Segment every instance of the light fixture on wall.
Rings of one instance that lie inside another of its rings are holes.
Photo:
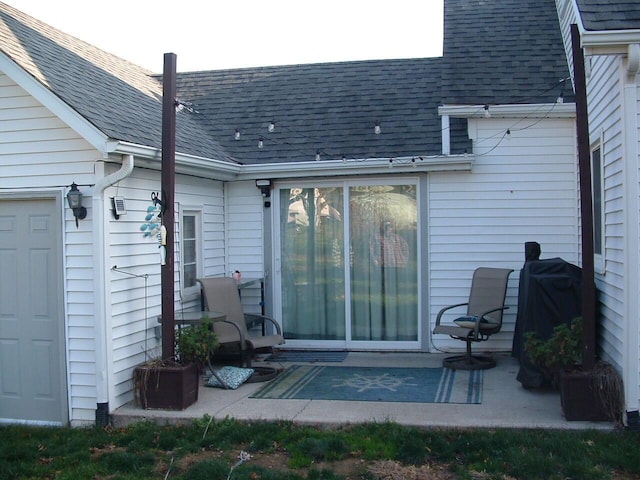
[[[79,226],[78,219],[85,219],[87,215],[87,211],[85,207],[82,206],[82,193],[78,190],[78,186],[73,182],[67,195],[68,205],[72,210],[76,221],[76,225],[77,229]]]
[[[272,183],[270,179],[257,179],[255,182],[257,188],[259,188],[264,199],[264,207],[269,208],[271,204],[270,200],[271,194]]]

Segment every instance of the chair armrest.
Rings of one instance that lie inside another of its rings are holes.
[[[465,303],[461,303],[452,305],[445,307],[438,312],[436,320],[436,327],[440,325],[442,316],[445,312],[454,308],[458,308],[459,307],[468,305],[468,302],[463,302]]]
[[[216,320],[212,322],[213,324],[218,323],[224,323],[233,326],[237,331],[239,339],[240,345],[241,350],[245,351],[246,345],[246,340],[244,335],[242,331],[237,324],[236,325],[233,321],[227,320]]]
[[[278,324],[276,320],[270,317],[259,314],[245,314],[245,320],[249,328],[249,325],[253,326],[260,323],[263,327],[263,335],[264,333],[264,327],[267,322],[272,324],[276,330],[276,333],[282,337],[282,333],[280,325]]]
[[[491,313],[499,311],[503,311],[509,309],[508,305],[503,307],[500,307],[489,310],[484,312],[480,315],[478,317],[478,324],[482,318],[483,319],[486,315],[487,315]],[[489,322],[492,323],[494,322]]]

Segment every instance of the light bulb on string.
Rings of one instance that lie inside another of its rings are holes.
[[[508,130],[506,131],[505,136],[507,140],[511,140],[511,133],[510,129],[506,129]]]
[[[261,149],[264,147],[264,140],[262,136],[260,136],[259,139],[258,144],[258,148]]]
[[[320,150],[317,150],[316,153],[315,157],[315,161],[320,161],[321,159],[321,155]]]
[[[489,105],[485,104],[484,107],[484,117],[486,118],[490,118],[491,116],[491,114],[489,110]]]
[[[234,135],[234,139],[236,140],[240,140],[241,135],[239,129],[236,129]]]
[[[376,122],[375,126],[374,124],[374,132],[377,136],[378,135],[381,133],[381,128],[379,122]]]
[[[268,124],[268,132],[272,133],[275,129],[275,123],[276,122],[272,121]]]

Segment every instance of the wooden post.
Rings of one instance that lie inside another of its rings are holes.
[[[572,23],[571,31],[575,92],[580,194],[582,257],[582,293],[581,306],[583,322],[583,340],[582,357],[583,369],[588,370],[593,369],[595,362],[595,327],[596,317],[595,313],[596,299],[594,259],[594,240],[591,172],[587,99],[584,54],[580,44],[580,37],[577,25]]]
[[[162,358],[166,360],[173,359],[175,355],[175,329],[174,282],[174,223],[175,159],[176,99],[176,55],[172,53],[165,53],[164,58],[162,119],[162,131],[161,198],[163,206],[162,222],[166,229],[166,263],[161,268],[162,335]]]

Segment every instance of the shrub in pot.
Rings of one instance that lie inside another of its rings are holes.
[[[153,408],[158,409],[181,410],[186,408],[198,400],[199,376],[209,360],[210,355],[218,344],[217,336],[213,331],[210,319],[203,319],[202,323],[196,326],[184,327],[176,331],[176,358],[168,360],[156,359],[150,360],[134,369],[132,379],[136,400],[144,409]]]
[[[623,404],[623,391],[621,377],[611,364],[599,360],[591,370],[584,370],[582,366],[582,318],[578,317],[569,324],[562,324],[555,327],[551,336],[545,340],[530,332],[525,335],[525,350],[530,360],[540,367],[552,386],[560,390],[563,413],[567,420],[601,421],[608,420],[617,423],[621,423]]]

